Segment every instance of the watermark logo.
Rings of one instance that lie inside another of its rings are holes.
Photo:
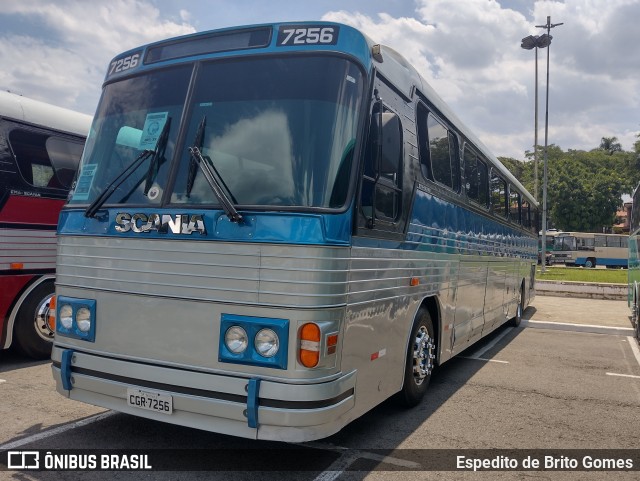
[[[18,470],[39,469],[40,465],[40,453],[37,451],[8,451],[8,460],[7,467],[11,470]]]

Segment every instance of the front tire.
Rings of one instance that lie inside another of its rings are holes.
[[[432,321],[429,312],[423,308],[419,310],[413,325],[409,341],[404,376],[403,388],[394,398],[401,406],[412,407],[420,403],[426,393],[431,377],[435,362],[436,343]]]
[[[54,330],[51,329],[48,322],[50,303],[55,291],[55,287],[53,282],[45,282],[33,290],[26,299],[18,312],[14,329],[14,340],[16,348],[23,353],[28,356],[35,359],[45,359],[50,358],[54,335]]]

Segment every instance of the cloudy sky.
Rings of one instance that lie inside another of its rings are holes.
[[[640,0],[251,0],[35,0],[3,1],[0,16],[0,88],[93,115],[107,66],[114,55],[142,44],[179,35],[224,27],[266,22],[322,19],[347,23],[358,27],[375,40],[388,45],[403,53],[477,135],[498,155],[524,159],[524,151],[532,149],[534,124],[534,52],[520,49],[520,39],[530,34],[541,34],[543,29],[536,29],[550,14],[552,23],[565,23],[552,30],[549,129],[549,141],[565,149],[591,149],[598,146],[602,136],[617,137],[625,150],[631,150],[640,126]],[[539,142],[543,144],[546,50],[539,51],[540,120]]]

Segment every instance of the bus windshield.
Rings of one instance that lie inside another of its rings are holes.
[[[220,205],[219,201],[201,170],[196,167],[189,149],[197,146],[203,158],[219,177],[227,194],[236,206],[268,206],[338,208],[345,205],[364,85],[363,75],[357,66],[346,59],[326,56],[300,56],[278,59],[239,59],[201,63],[192,76],[193,65],[158,71],[106,85],[86,150],[72,203],[91,203],[107,188],[115,189],[112,181],[148,150],[155,152],[138,163],[104,204],[121,204]],[[184,132],[184,138],[178,139],[179,132]],[[180,128],[181,118],[187,124]]]

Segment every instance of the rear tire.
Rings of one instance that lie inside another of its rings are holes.
[[[404,376],[403,388],[395,396],[395,401],[399,404],[406,407],[413,407],[420,403],[427,391],[435,361],[436,344],[433,325],[429,312],[421,307],[414,322],[409,340]]]
[[[14,330],[14,342],[17,349],[29,357],[36,359],[50,359],[54,336],[54,331],[49,328],[48,323],[49,307],[51,299],[55,291],[55,287],[53,282],[45,282],[34,289],[29,295],[19,310],[16,319]]]
[[[524,310],[524,285],[520,289],[520,294],[515,316],[509,320],[509,325],[514,327],[518,327],[521,323]]]
[[[593,258],[588,258],[585,263],[584,267],[587,268],[595,268],[596,264],[596,260]]]

